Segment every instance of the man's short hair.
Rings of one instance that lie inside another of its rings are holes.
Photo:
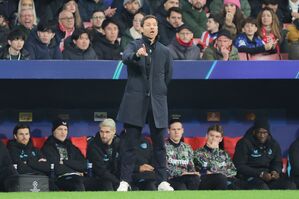
[[[258,27],[257,22],[258,21],[254,18],[250,17],[247,18],[242,21],[241,27],[243,28],[246,24],[253,24],[257,27]]]
[[[102,28],[105,29],[110,23],[115,24],[118,28],[119,30],[119,25],[118,24],[114,19],[108,18],[104,20],[102,24]]]
[[[41,23],[40,21],[37,27],[37,31],[44,32],[52,32],[52,34],[55,30],[54,24],[53,24],[50,22],[41,21]]]
[[[167,15],[167,17],[170,17],[171,13],[174,12],[178,13],[182,15],[184,15],[182,13],[182,9],[178,7],[172,7],[168,10]]]
[[[13,130],[13,135],[17,135],[18,130],[21,129],[28,129],[30,133],[30,129],[29,125],[22,123],[20,123],[16,125]]]
[[[156,16],[152,15],[147,15],[142,19],[141,23],[141,27],[143,27],[144,23],[147,19],[151,19],[151,18],[156,20],[156,21],[158,25],[158,20]]]
[[[218,124],[216,124],[211,126],[210,126],[207,131],[207,133],[210,131],[216,131],[220,133],[221,133],[222,136],[224,136],[224,130],[222,126]]]
[[[90,39],[89,33],[86,29],[80,28],[77,29],[75,29],[75,30],[71,36],[71,39],[74,40],[78,40],[81,36],[81,35],[86,33]]]
[[[11,41],[16,40],[17,40],[21,39],[25,41],[25,34],[19,29],[14,29],[16,30],[12,30],[8,35],[8,38],[7,39]]]
[[[116,130],[116,124],[114,120],[110,118],[106,118],[108,119],[105,119],[101,122],[99,126],[100,128],[105,127],[109,127],[114,130]]]

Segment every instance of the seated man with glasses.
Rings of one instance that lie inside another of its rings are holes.
[[[104,11],[99,10],[95,10],[93,13],[91,19],[90,17],[90,22],[91,26],[88,30],[90,34],[92,39],[97,39],[95,38],[102,37],[104,35],[104,31],[102,27],[102,25],[103,21],[107,18],[105,16]]]
[[[171,54],[174,60],[199,60],[200,58],[200,48],[196,46],[193,42],[193,33],[189,27],[185,25],[181,25],[183,26],[179,27],[175,37],[172,41],[168,46]]]
[[[239,60],[238,50],[232,44],[233,37],[229,31],[225,29],[224,29],[220,31],[219,32],[217,38],[215,42],[214,46],[209,46],[209,47],[205,49],[202,59],[205,60],[221,60],[225,61],[232,60]]]
[[[254,126],[249,129],[241,140],[237,143],[233,161],[237,169],[237,173],[238,177],[246,181],[242,188],[247,189],[294,189],[296,188],[295,184],[289,181],[286,176],[282,175],[282,163],[281,150],[279,145],[276,141],[272,136],[270,132],[270,127],[268,121],[261,119],[260,120],[256,120]]]
[[[64,50],[64,40],[73,34],[73,33],[75,29],[75,19],[73,15],[70,11],[64,10],[63,10],[59,13],[58,22],[58,27],[56,33],[56,39],[58,43],[60,43],[59,47],[61,52]]]

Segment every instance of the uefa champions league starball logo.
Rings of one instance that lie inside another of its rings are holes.
[[[33,188],[29,190],[32,192],[40,192],[40,189],[36,188],[38,187],[38,182],[37,181],[33,181],[32,184]]]

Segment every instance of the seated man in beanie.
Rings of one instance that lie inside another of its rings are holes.
[[[168,46],[168,47],[172,56],[174,60],[199,60],[200,58],[200,48],[196,46],[193,42],[193,34],[191,30],[188,26],[184,25],[182,25],[182,26],[178,28],[178,32],[176,34],[175,39],[174,37],[172,41]]]
[[[42,149],[42,151],[49,163],[54,164],[56,180],[57,187],[61,190],[68,191],[85,191],[84,179],[83,174],[87,169],[87,162],[81,152],[77,147],[73,145],[69,139],[67,139],[68,131],[68,125],[67,121],[61,120],[59,119],[53,122],[52,132],[52,136],[49,136]]]
[[[39,149],[35,148],[32,143],[30,133],[30,127],[26,124],[18,124],[14,127],[13,134],[14,139],[9,142],[7,146],[8,149],[13,162],[13,164],[17,164],[17,170],[19,174],[34,174],[49,175],[50,169],[50,164],[45,158]]]
[[[55,37],[54,28],[51,24],[42,22],[38,24],[37,29],[33,30],[27,40],[25,44],[25,48],[30,54],[30,58],[34,60],[42,60],[47,59],[45,60],[56,59],[62,59],[62,55],[59,49],[59,45],[54,38]]]
[[[171,119],[169,123],[168,133],[169,137],[165,144],[166,150],[166,154],[168,177],[169,177],[168,181],[172,187],[176,190],[196,190],[199,188],[200,180],[200,173],[195,171],[195,167],[193,161],[193,151],[190,145],[186,144],[182,141],[182,137],[184,132],[184,129],[180,119]]]
[[[233,161],[237,169],[238,177],[246,181],[246,186],[245,183],[243,189],[295,189],[296,185],[288,180],[282,173],[282,163],[281,150],[279,145],[276,141],[271,135],[270,131],[270,127],[268,121],[264,119],[258,119],[250,129],[246,133],[242,139],[238,141],[236,147],[234,156]]]
[[[205,49],[202,59],[205,60],[221,60],[225,61],[232,60],[239,60],[238,50],[232,45],[232,42],[233,38],[231,34],[228,30],[224,29],[219,32],[214,46],[209,46],[209,47]]]
[[[116,135],[116,126],[114,120],[109,118],[100,123],[99,128],[99,132],[96,133],[95,137],[91,138],[89,141],[87,149],[87,159],[92,163],[93,167],[93,174],[98,180],[102,190],[107,191],[111,191],[116,190],[116,188],[119,184],[120,180],[119,179],[120,170],[119,169],[120,165],[119,164],[119,151],[120,139]]]

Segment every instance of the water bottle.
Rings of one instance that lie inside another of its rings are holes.
[[[54,163],[51,163],[50,166],[50,178],[53,179],[55,178],[55,169],[54,171],[55,168]]]
[[[93,173],[92,175],[92,170],[93,164],[91,162],[87,162],[87,173],[88,177],[92,177]]]
[[[201,175],[206,175],[207,173],[208,167],[208,163],[207,162],[203,162],[202,164],[201,171],[200,170]]]

